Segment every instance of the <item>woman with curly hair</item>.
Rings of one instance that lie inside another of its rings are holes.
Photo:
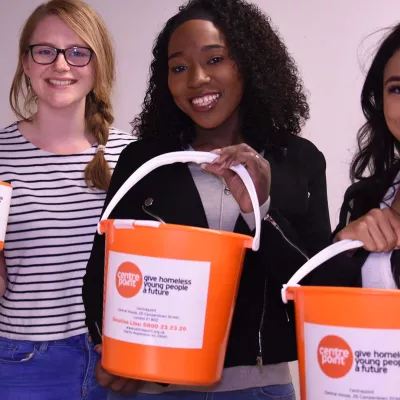
[[[296,65],[276,31],[272,26],[269,18],[254,5],[243,1],[218,0],[191,1],[175,16],[169,20],[155,42],[148,86],[141,113],[133,122],[134,131],[143,139],[168,137],[178,139],[183,146],[192,145],[199,128],[203,127],[208,136],[217,142],[197,149],[204,150],[213,149],[224,144],[219,144],[217,136],[230,130],[232,137],[229,144],[242,141],[263,154],[271,165],[273,176],[271,191],[273,204],[290,222],[299,235],[300,245],[312,256],[327,244],[331,233],[326,190],[325,159],[312,143],[298,136],[304,123],[309,118],[309,108]],[[192,73],[197,73],[199,69],[190,69],[185,65],[178,65],[183,61],[182,56],[169,59],[172,35],[179,26],[190,19],[208,21],[216,25],[226,45],[225,52],[214,48],[202,53],[208,71],[217,70],[233,59],[241,91],[240,98],[233,99],[229,93],[223,94],[211,83],[197,82],[194,95],[208,91],[208,87],[222,97],[208,106],[209,112],[200,112],[184,98],[181,105],[174,90],[183,75],[187,81]],[[228,100],[231,104],[232,118],[224,120],[221,109]],[[240,132],[234,132],[234,124],[240,125]],[[214,52],[217,57],[205,60]],[[212,132],[208,130],[218,126],[219,130]]]
[[[226,355],[223,379],[212,387],[182,387],[144,382],[135,398],[202,399],[295,398],[288,363],[296,358],[293,310],[282,304],[279,290],[305,261],[328,243],[330,234],[327,202],[324,157],[310,142],[298,136],[309,110],[295,63],[267,17],[254,5],[241,0],[191,0],[167,23],[155,42],[149,84],[142,111],[132,124],[140,139],[122,153],[111,182],[107,203],[130,175],[146,161],[161,154],[174,151],[212,151],[219,156],[212,165],[178,164],[162,167],[148,175],[124,196],[112,213],[111,218],[148,219],[151,214],[167,222],[251,234],[255,226],[253,209],[244,186],[228,167],[241,163],[245,164],[257,190],[262,218],[261,246],[258,252],[247,251]],[[104,237],[96,236],[84,283],[83,293],[89,329],[101,352],[101,336],[104,257]],[[116,398],[114,392],[127,392],[133,389],[134,381],[112,376],[99,365],[97,373],[99,383],[111,389],[110,398]]]

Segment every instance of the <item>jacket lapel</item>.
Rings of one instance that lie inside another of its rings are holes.
[[[142,204],[148,211],[162,219],[164,222],[204,228],[208,228],[208,223],[202,202],[195,183],[187,164],[180,163],[159,167],[148,175],[142,192]],[[251,235],[251,231],[240,214],[235,225],[234,232],[249,235]],[[177,151],[181,151],[182,147],[179,144],[170,142],[158,149],[157,153],[162,154],[166,152]]]
[[[152,204],[146,208],[152,213],[161,218],[164,222],[205,228],[209,228],[200,196],[189,169],[186,164],[178,163],[171,165],[161,167],[148,176],[149,180],[146,186],[145,200],[152,199],[147,202]]]

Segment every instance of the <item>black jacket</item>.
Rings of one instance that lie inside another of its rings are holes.
[[[339,223],[332,235],[333,237],[348,224],[366,214],[371,210],[375,208],[380,208],[380,204],[393,182],[400,168],[400,164],[398,163],[391,168],[381,178],[370,177],[357,182],[350,186],[346,191],[340,213]],[[353,270],[359,272],[356,276],[357,286],[362,286],[361,271],[362,267],[370,253],[366,250],[361,248],[354,253],[351,258]]]
[[[267,220],[262,222],[261,243],[259,252],[248,251],[245,259],[224,367],[243,365],[255,365],[259,352],[259,331],[263,312],[265,316],[262,331],[263,364],[284,362],[297,359],[296,350],[293,308],[282,303],[280,293],[281,288],[307,259],[289,242],[297,243],[310,253],[314,253],[328,244],[330,232],[326,194],[325,163],[323,155],[307,140],[292,136],[280,161],[270,158],[272,173],[271,206],[278,208],[279,212],[271,210],[269,214],[279,226],[279,230]],[[109,218],[128,219],[150,219],[141,208],[150,197],[153,201],[148,210],[170,223],[202,227],[208,226],[201,200],[187,165],[178,163],[157,169],[144,178],[124,196]],[[102,319],[104,251],[104,236],[96,235],[83,286],[83,296],[89,330],[95,343],[101,342],[100,334]],[[183,150],[179,142],[169,138],[165,140],[141,140],[130,145],[122,152],[113,175],[106,201],[106,206],[119,188],[136,169],[151,158],[167,152]],[[235,226],[236,233],[252,234],[240,215]],[[301,234],[300,242],[296,231]]]

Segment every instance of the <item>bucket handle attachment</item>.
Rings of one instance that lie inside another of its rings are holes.
[[[288,301],[286,292],[288,287],[299,286],[298,283],[307,275],[315,269],[326,261],[340,253],[353,249],[355,249],[364,246],[363,242],[359,241],[345,239],[337,242],[327,247],[318,253],[313,257],[306,262],[290,279],[286,284],[284,284],[281,290],[282,301],[286,304]]]
[[[204,163],[211,163],[219,156],[213,153],[196,151],[180,151],[162,154],[148,161],[140,167],[127,179],[114,196],[106,208],[101,218],[97,228],[98,233],[102,234],[100,227],[100,222],[107,219],[112,211],[124,195],[137,183],[144,177],[157,168],[163,166],[179,162],[185,163],[192,162],[199,164]],[[248,172],[242,164],[230,167],[231,170],[238,174],[245,186],[252,202],[255,219],[255,235],[252,242],[252,250],[257,251],[259,246],[261,231],[261,221],[260,208],[257,194],[252,180]]]

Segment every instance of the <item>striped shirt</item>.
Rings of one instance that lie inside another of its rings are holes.
[[[12,199],[5,241],[4,253],[8,277],[8,286],[5,294],[0,300],[0,336],[10,339],[40,341],[62,339],[87,332],[82,295],[82,283],[94,236],[105,198],[105,191],[88,188],[84,180],[84,169],[96,152],[96,145],[80,153],[71,155],[58,155],[42,150],[26,140],[15,123],[0,131],[0,181],[9,181],[13,187]],[[112,128],[105,151],[105,157],[112,171],[121,152],[135,137]]]

